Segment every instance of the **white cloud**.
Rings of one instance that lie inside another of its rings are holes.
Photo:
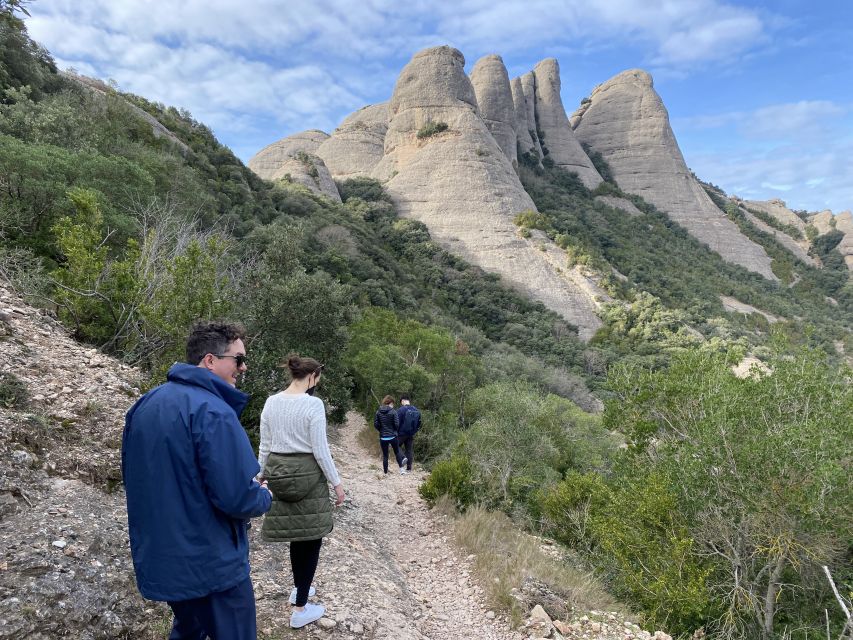
[[[853,139],[838,139],[834,144],[806,145],[796,144],[775,146],[766,150],[734,149],[718,153],[692,153],[689,159],[691,167],[699,177],[720,186],[729,193],[750,199],[762,200],[779,197],[785,200],[790,208],[814,211],[832,209],[835,213],[853,207],[853,164],[848,161],[853,155]]]

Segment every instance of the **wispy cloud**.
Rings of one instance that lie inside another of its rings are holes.
[[[689,0],[675,3],[665,0],[618,0],[604,3],[591,0],[530,0],[526,2],[463,0],[454,3],[375,1],[364,3],[300,0],[256,0],[238,12],[230,0],[189,0],[155,8],[144,0],[56,0],[34,5],[29,30],[62,61],[88,73],[115,79],[122,88],[186,108],[215,122],[228,123],[239,113],[258,115],[260,125],[272,121],[285,126],[313,114],[317,126],[324,126],[369,101],[388,97],[400,67],[419,48],[448,42],[474,57],[494,51],[507,56],[529,51],[534,43],[543,52],[573,46],[604,49],[630,40],[645,49],[648,64],[684,68],[734,55],[754,47],[764,36],[765,27],[757,13],[715,0]]]
[[[745,198],[762,200],[777,197],[787,201],[790,207],[815,211],[830,209],[837,213],[853,206],[853,164],[848,161],[853,155],[853,138],[840,138],[831,144],[778,144],[765,149],[735,148],[721,152],[691,154],[688,161],[697,175],[722,187],[728,192]]]
[[[461,49],[471,63],[485,53],[501,53],[511,70],[527,70],[539,58],[566,52],[601,57],[630,48],[631,66],[648,66],[658,77],[685,78],[770,52],[784,45],[778,34],[792,25],[787,18],[724,0],[530,0],[457,0],[453,2],[378,0],[356,3],[342,0],[254,0],[237,10],[232,0],[187,0],[166,5],[143,0],[47,0],[33,4],[28,26],[33,37],[47,46],[62,66],[72,66],[86,74],[116,80],[121,88],[192,112],[245,159],[266,144],[286,134],[309,128],[333,129],[346,114],[370,102],[388,99],[399,71],[415,51],[427,46],[450,44]],[[676,132],[686,131],[701,139],[703,131],[735,133],[739,141],[724,153],[697,146],[683,149],[696,173],[746,197],[766,197],[786,193],[806,194],[803,206],[815,208],[853,200],[850,156],[853,143],[834,137],[840,126],[849,126],[850,106],[816,99],[674,120]]]

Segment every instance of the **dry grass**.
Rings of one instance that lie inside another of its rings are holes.
[[[378,441],[378,434],[373,427],[369,425],[365,425],[359,432],[357,435],[357,441],[364,450],[372,455],[380,454],[381,452]]]
[[[540,540],[519,530],[505,514],[472,507],[465,514],[456,514],[454,525],[456,542],[465,550],[476,555],[474,568],[481,578],[493,605],[510,614],[515,623],[519,624],[528,613],[523,603],[511,595],[512,590],[520,588],[526,579],[530,578],[544,584],[565,603],[567,610],[593,610],[624,611],[624,607],[615,601],[591,575],[577,570],[567,565],[556,547],[553,553],[546,553]],[[446,514],[454,508],[449,504],[438,503],[435,507]]]

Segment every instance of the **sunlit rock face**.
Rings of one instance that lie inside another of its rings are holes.
[[[552,57],[541,61],[534,67],[533,74],[535,81],[535,117],[541,137],[540,142],[548,157],[559,167],[577,174],[587,188],[592,189],[599,185],[603,180],[573,133],[560,96],[561,87],[560,70],[557,60]]]
[[[471,82],[474,89],[482,119],[513,167],[517,167],[516,116],[512,91],[507,71],[500,56],[492,54],[481,58],[474,66],[470,75]]]
[[[617,183],[624,191],[639,195],[672,218],[696,238],[729,262],[740,265],[769,279],[777,280],[770,267],[771,260],[762,247],[751,241],[713,203],[687,167],[670,126],[667,112],[660,97],[654,89],[651,76],[642,70],[629,70],[619,74],[596,88],[572,118],[577,139],[599,153],[608,164]]]
[[[481,115],[473,85],[464,71],[464,58],[459,51],[446,46],[427,49],[416,54],[401,72],[389,104],[389,123],[385,141],[385,155],[373,171],[373,176],[383,181],[401,216],[413,218],[425,223],[434,239],[455,254],[488,271],[500,274],[507,283],[540,301],[578,327],[582,338],[589,339],[601,324],[596,314],[598,305],[608,297],[579,274],[566,268],[566,254],[546,238],[522,238],[513,220],[518,213],[536,208],[522,186],[510,161],[489,130]]]

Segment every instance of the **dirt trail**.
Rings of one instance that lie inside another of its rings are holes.
[[[271,545],[260,541],[258,524],[253,528],[252,569],[258,605],[259,638],[307,637],[312,638],[344,637],[405,640],[446,639],[508,640],[524,637],[510,629],[505,618],[490,613],[483,590],[471,574],[472,557],[463,555],[452,543],[452,533],[443,519],[430,512],[416,490],[426,475],[416,464],[413,473],[401,476],[393,460],[388,476],[382,476],[380,452],[371,457],[356,440],[365,423],[362,417],[352,412],[333,440],[332,451],[347,493],[347,503],[335,512],[335,529],[325,540],[314,584],[317,590],[316,600],[328,608],[325,620],[297,631],[289,629],[290,606],[287,601],[292,585],[287,544]]]

